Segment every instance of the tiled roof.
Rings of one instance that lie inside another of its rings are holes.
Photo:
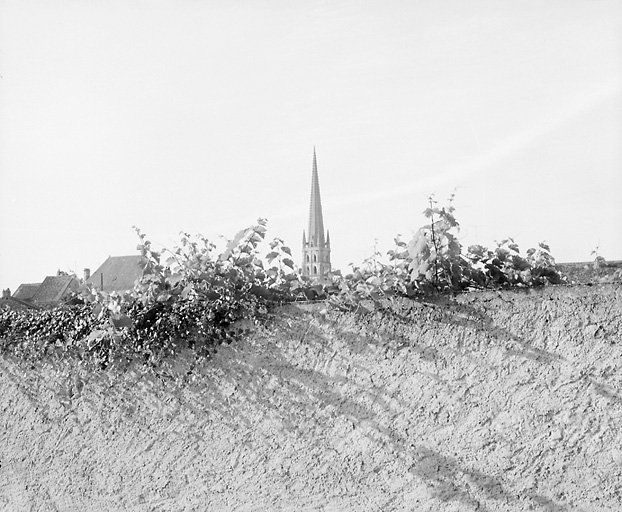
[[[38,307],[33,304],[29,302],[24,301],[11,296],[12,297],[4,298],[0,299],[0,308],[7,307],[13,310],[19,310],[38,309]]]
[[[87,284],[91,284],[95,289],[102,289],[102,274],[103,276],[103,291],[127,291],[133,289],[135,281],[142,276],[143,267],[141,255],[131,256],[110,256],[91,276],[87,281]]]
[[[67,294],[71,291],[76,291],[79,285],[75,277],[68,275],[62,275],[58,276],[47,276],[38,288],[32,297],[32,301],[37,304],[48,304],[58,302]]]
[[[40,287],[41,283],[31,283],[27,284],[21,284],[13,294],[12,297],[19,300],[26,301],[31,301],[38,288]]]

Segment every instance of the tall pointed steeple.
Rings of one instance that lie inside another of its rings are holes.
[[[324,229],[321,199],[317,166],[317,161],[315,148],[314,146],[312,177],[310,202],[309,221],[308,232],[309,238],[309,242],[314,245],[323,245],[325,241],[324,234]]]
[[[309,216],[308,233],[303,232],[303,263],[302,265],[303,275],[316,278],[320,280],[331,270],[330,255],[330,242],[327,232],[325,236],[318,174],[316,152],[314,147]]]

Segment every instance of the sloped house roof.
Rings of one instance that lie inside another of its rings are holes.
[[[37,289],[32,297],[31,301],[36,304],[45,305],[55,304],[61,301],[64,297],[77,290],[79,286],[79,282],[74,276],[68,275],[59,275],[57,276],[47,276]]]
[[[108,291],[128,291],[133,289],[136,280],[142,276],[144,266],[140,255],[131,256],[109,256],[103,264],[94,272],[90,276],[86,283],[91,285],[98,290]]]
[[[31,301],[37,290],[41,285],[43,283],[25,283],[21,284],[13,294],[12,297],[18,300],[29,302]]]
[[[0,299],[0,308],[7,307],[10,309],[15,310],[40,309],[37,306],[30,302],[18,299],[12,296]]]

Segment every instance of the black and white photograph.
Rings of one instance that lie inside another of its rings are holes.
[[[0,0],[0,512],[133,511],[622,512],[622,2],[618,0]]]

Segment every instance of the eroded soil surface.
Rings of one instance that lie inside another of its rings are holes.
[[[241,342],[221,348],[214,359],[194,370],[192,353],[184,353],[155,376],[135,370],[120,375],[110,371],[87,373],[69,365],[27,367],[12,360],[0,359],[0,509],[13,511],[154,510],[517,511],[622,511],[622,288],[619,284],[588,287],[550,287],[539,291],[471,293],[443,303],[401,303],[390,312],[370,318],[324,312],[321,305],[284,307],[272,322]]]

